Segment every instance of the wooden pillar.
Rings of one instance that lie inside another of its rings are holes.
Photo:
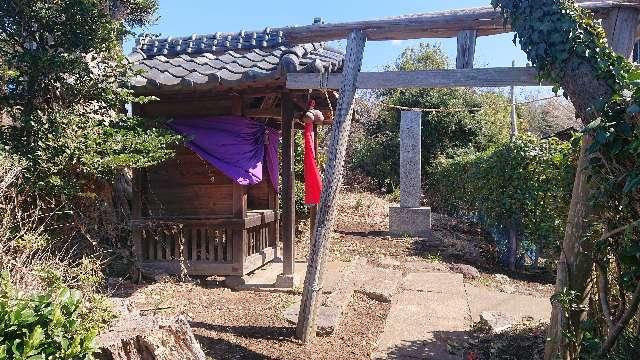
[[[274,211],[274,221],[272,227],[272,236],[271,234],[272,244],[269,244],[274,247],[274,258],[277,258],[281,255],[277,252],[279,251],[280,233],[279,219],[280,219],[279,203],[278,199],[279,199],[278,193],[271,188],[269,194],[269,208]]]
[[[247,186],[238,184],[234,182],[233,185],[233,216],[236,218],[245,218],[247,211]]]
[[[633,60],[633,51],[637,36],[637,30],[640,17],[640,10],[636,8],[626,7],[619,7],[611,9],[608,16],[604,21],[604,26],[609,45],[615,52],[631,61]]]
[[[142,172],[146,170],[138,169],[132,169],[132,187],[131,210],[131,220],[140,220],[142,217],[142,189],[143,185],[142,178]],[[133,251],[135,258],[139,261],[143,260],[142,239],[142,231],[139,229],[132,229]],[[142,112],[138,104],[132,104],[132,114],[135,116],[142,116]],[[133,280],[137,281],[142,281],[141,277]]]
[[[232,236],[233,242],[233,255],[234,271],[238,272],[238,275],[244,275],[245,270],[244,267],[244,261],[246,258],[248,253],[247,244],[247,233],[246,229],[240,228],[234,228]],[[242,219],[246,218],[247,208],[247,186],[246,186],[235,183],[233,185],[233,217]]]
[[[243,116],[243,101],[242,96],[238,94],[235,94],[231,96],[231,100],[232,114],[235,116]]]
[[[476,46],[477,30],[466,30],[460,32],[457,37],[457,48],[456,69],[469,69],[473,68],[474,64],[475,50]]]
[[[295,250],[295,189],[294,166],[294,104],[290,93],[286,91],[281,94],[282,116],[282,182],[281,197],[282,205],[283,259],[283,277],[290,279],[282,279],[284,287],[286,280],[291,280],[291,285],[293,285]]]
[[[510,86],[510,92],[511,112],[510,116],[511,122],[511,139],[513,140],[517,137],[518,133],[517,120],[517,113],[515,93],[515,85]],[[515,59],[512,63],[512,67],[515,68]]]

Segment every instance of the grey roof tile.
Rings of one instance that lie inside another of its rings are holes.
[[[251,60],[246,57],[241,57],[236,60],[236,63],[241,66],[245,68],[251,68],[255,62]]]
[[[204,84],[208,82],[208,77],[203,75],[196,72],[194,72],[182,78],[185,80],[191,81],[196,84]]]
[[[245,58],[254,62],[258,62],[262,60],[265,57],[261,55],[260,55],[254,50],[245,54]]]
[[[270,80],[285,81],[281,74],[281,70],[310,72],[327,71],[340,72],[345,54],[322,43],[286,46],[281,34],[275,33],[269,29],[258,32],[241,32],[233,34],[221,33],[170,38],[157,38],[145,37],[137,40],[136,50],[127,58],[143,73],[132,80],[133,88],[143,88],[152,92],[156,89],[178,89],[201,87],[209,88],[221,85],[231,87],[243,84]]]
[[[226,69],[223,69],[216,74],[220,76],[222,83],[229,84],[242,78],[242,74],[236,73],[234,73]]]
[[[224,68],[232,72],[240,74],[244,73],[247,69],[246,67],[243,67],[234,62],[233,63],[227,64]]]
[[[276,57],[276,56],[271,55],[266,57],[265,57],[263,61],[276,65],[277,64],[280,62],[280,57]]]
[[[184,68],[180,66],[176,66],[168,70],[167,72],[172,75],[176,77],[183,77],[189,74],[190,72]]]
[[[222,61],[223,63],[227,64],[231,63],[235,61],[235,57],[232,56],[226,53],[219,57],[218,56],[218,60]]]

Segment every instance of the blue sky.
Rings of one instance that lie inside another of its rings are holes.
[[[425,12],[429,12],[471,7],[488,6],[491,0],[326,0],[318,2],[305,2],[289,0],[280,0],[268,2],[255,0],[236,1],[204,0],[159,0],[160,8],[156,24],[145,31],[166,36],[177,36],[246,30],[258,30],[267,27],[275,27],[312,24],[314,17],[322,17],[325,22],[339,22],[371,19]],[[511,33],[497,36],[480,37],[477,43],[475,67],[510,66],[514,59],[519,67],[527,63],[525,54],[513,44]],[[377,71],[394,61],[404,48],[415,45],[420,41],[407,41],[367,42],[362,70],[369,71]],[[421,41],[440,44],[451,59],[455,62],[456,44],[455,39],[433,39]],[[543,90],[536,88],[532,88],[520,93],[520,97]],[[131,39],[125,43],[125,49],[128,53],[132,48],[134,43]],[[333,44],[344,49],[344,40]]]

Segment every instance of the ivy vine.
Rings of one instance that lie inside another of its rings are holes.
[[[592,100],[590,109],[577,109],[586,123],[583,133],[592,140],[587,151],[591,210],[587,235],[594,244],[595,249],[594,258],[604,289],[605,299],[600,299],[601,306],[595,320],[601,323],[598,335],[603,339],[602,352],[607,353],[615,342],[615,320],[630,322],[625,316],[635,314],[640,290],[640,245],[638,241],[640,218],[640,70],[609,48],[604,31],[599,21],[595,20],[589,10],[581,9],[571,0],[492,0],[492,5],[500,10],[515,32],[514,43],[519,44],[539,72],[540,78],[553,83],[556,93],[567,81],[567,77],[576,75],[575,69],[589,69],[597,82],[607,86],[606,96]],[[607,286],[610,278],[618,285],[615,292]],[[609,297],[615,297],[615,307],[609,304]],[[574,102],[582,95],[573,92]],[[592,89],[583,89],[586,94]]]

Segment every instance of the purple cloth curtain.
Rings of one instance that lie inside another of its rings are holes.
[[[280,138],[279,131],[259,122],[247,118],[235,116],[226,116],[224,117],[192,118],[176,119],[167,124],[171,129],[187,138],[186,146],[223,173],[239,184],[244,185],[254,185],[263,180],[263,163],[265,159],[273,188],[278,192],[279,169],[278,150]]]

